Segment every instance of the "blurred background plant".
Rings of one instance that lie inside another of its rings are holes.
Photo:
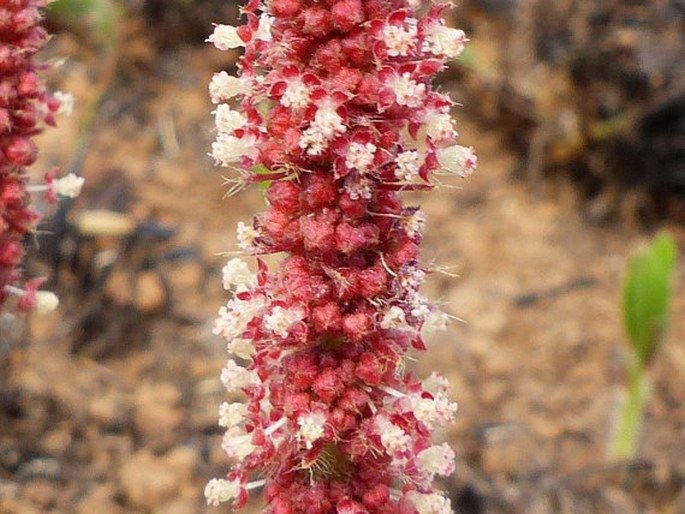
[[[645,408],[649,399],[651,389],[650,368],[658,351],[666,339],[668,333],[671,304],[671,290],[674,272],[677,260],[677,248],[674,239],[666,233],[662,233],[649,244],[630,259],[625,278],[622,306],[623,323],[630,348],[630,356],[626,362],[627,394],[620,412],[610,449],[610,459],[631,459],[636,457]]]
[[[94,41],[102,48],[109,49],[115,46],[118,38],[118,25],[121,19],[123,6],[112,0],[56,0],[50,7],[49,17],[52,22],[84,36]]]
[[[82,104],[79,110],[79,136],[76,142],[73,168],[80,167],[91,126],[97,114],[97,108],[111,83],[116,72],[118,52],[121,34],[120,27],[125,12],[124,8],[113,0],[57,0],[50,6],[48,23],[57,31],[67,31],[82,40],[98,54],[100,63],[97,80],[89,90],[88,97],[78,99]]]

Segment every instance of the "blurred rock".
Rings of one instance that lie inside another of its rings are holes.
[[[67,422],[59,424],[56,428],[46,433],[43,438],[41,446],[44,452],[52,457],[59,458],[64,456],[72,443],[72,430],[71,423]],[[58,465],[56,469],[60,469]]]
[[[12,481],[6,480],[0,480],[0,501],[8,501],[17,498],[19,493],[20,487],[17,483]]]
[[[157,274],[151,271],[140,273],[137,279],[137,285],[138,296],[136,299],[136,306],[142,313],[150,313],[161,312],[165,306],[167,297],[164,285]]]
[[[511,425],[496,425],[483,429],[483,442],[481,464],[485,472],[491,475],[500,477],[509,476],[526,471],[531,472],[541,465],[540,458],[542,454],[536,452],[537,441],[522,427]]]
[[[197,450],[186,446],[183,446],[172,449],[169,453],[164,456],[164,460],[169,467],[178,475],[183,482],[190,482],[198,464],[198,455]]]
[[[58,479],[61,471],[61,466],[58,460],[51,458],[35,458],[21,464],[17,472],[18,477],[23,480],[27,480],[35,477],[38,478]]]
[[[1,504],[3,510],[1,512],[4,514],[41,514],[46,511],[37,509],[34,505],[27,500],[3,499]]]
[[[89,473],[94,480],[111,480],[121,462],[134,451],[134,445],[129,435],[115,435],[103,434],[97,430],[90,432],[92,440],[85,444],[90,448],[90,454],[83,459],[87,460]]]
[[[160,506],[153,511],[153,514],[189,514],[197,511],[197,502],[188,498],[178,498]]]
[[[144,437],[149,438],[160,448],[171,441],[172,434],[181,424],[184,418],[183,410],[178,407],[181,397],[180,389],[170,383],[145,383],[137,391],[135,397],[136,408],[134,418],[135,429]]]
[[[142,450],[127,459],[121,468],[119,475],[119,481],[128,502],[132,507],[148,510],[152,510],[156,507],[176,497],[182,482],[182,474],[172,468],[166,460],[153,456],[149,450]]]
[[[115,488],[113,484],[101,484],[94,487],[90,490],[86,497],[80,501],[76,509],[77,514],[120,514],[125,511],[115,502]]]
[[[92,398],[88,405],[90,417],[95,423],[108,429],[120,429],[128,424],[132,415],[132,407],[123,394],[120,393],[113,389],[107,389],[103,394]]]
[[[57,484],[43,479],[33,479],[26,484],[22,489],[21,496],[34,504],[42,511],[47,511],[56,503],[59,490]]]
[[[640,510],[631,495],[625,491],[614,487],[606,489],[603,494],[606,505],[606,512],[609,514],[639,514]]]

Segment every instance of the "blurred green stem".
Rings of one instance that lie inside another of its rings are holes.
[[[632,459],[636,453],[645,409],[650,393],[651,388],[648,374],[638,358],[634,358],[632,365],[628,369],[628,382],[627,395],[621,410],[619,422],[613,439],[609,455],[611,460],[625,460]]]

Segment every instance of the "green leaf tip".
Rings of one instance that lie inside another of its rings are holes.
[[[662,232],[648,245],[631,258],[626,275],[623,293],[623,319],[626,333],[640,364],[645,368],[649,365],[667,331],[670,306],[672,274],[676,263],[677,251],[675,242],[671,236]]]

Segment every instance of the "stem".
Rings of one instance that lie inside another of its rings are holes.
[[[636,357],[628,370],[628,388],[618,424],[611,445],[609,456],[610,460],[624,460],[634,458],[636,452],[644,414],[644,410],[650,394],[650,384],[648,375],[645,369]]]

